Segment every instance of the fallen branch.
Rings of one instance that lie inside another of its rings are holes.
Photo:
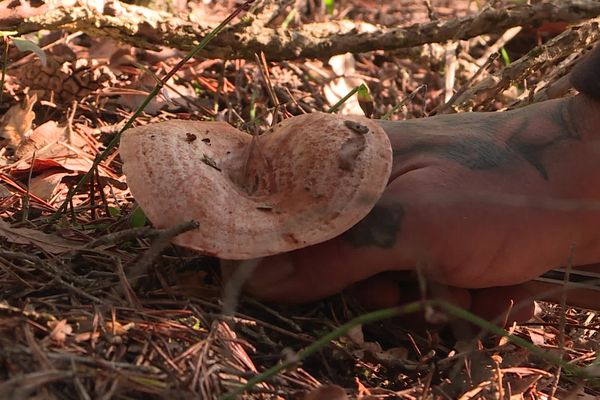
[[[366,23],[346,20],[307,24],[295,29],[269,28],[249,18],[226,30],[199,54],[211,58],[253,58],[255,53],[264,52],[269,60],[293,59],[302,57],[315,58],[327,57],[348,52],[366,52],[376,50],[390,50],[416,46],[428,43],[471,38],[482,34],[499,33],[516,26],[536,26],[546,22],[564,22],[573,23],[600,15],[600,2],[591,0],[562,1],[529,4],[517,4],[503,9],[487,8],[475,15],[446,21],[434,21],[403,28],[387,28]],[[52,30],[82,31],[94,36],[108,36],[131,44],[137,47],[157,50],[163,46],[187,50],[191,49],[213,28],[178,18],[168,13],[155,11],[142,7],[120,3],[116,0],[106,3],[99,9],[81,1],[62,0],[50,7],[49,3],[35,8],[22,0],[19,6],[14,6],[14,2],[6,0],[0,3],[0,30],[15,30],[22,34],[34,32],[45,29]]]
[[[451,107],[454,112],[481,110],[514,83],[521,82],[533,73],[551,65],[556,65],[568,56],[578,53],[600,40],[600,19],[593,19],[579,26],[575,26],[567,30],[543,45],[535,48],[496,74],[487,77],[465,91],[444,108]],[[529,102],[523,102],[523,106]]]

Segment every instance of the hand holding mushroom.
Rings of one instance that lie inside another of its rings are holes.
[[[261,299],[303,302],[333,294],[372,277],[359,291],[375,306],[394,305],[404,296],[394,281],[375,276],[386,271],[420,269],[434,281],[453,287],[475,289],[520,284],[568,261],[571,255],[574,266],[600,262],[600,248],[596,234],[600,221],[600,164],[597,149],[600,142],[600,102],[593,99],[597,86],[579,84],[597,70],[583,66],[574,72],[574,84],[584,94],[501,113],[469,113],[398,122],[378,121],[321,114],[304,115],[288,119],[257,139],[221,123],[174,121],[133,129],[125,133],[121,147],[128,182],[137,200],[153,223],[161,228],[193,219],[200,221],[200,230],[179,236],[176,242],[225,259],[265,258],[246,288]],[[484,292],[451,290],[465,307],[504,306],[497,296],[519,297],[517,289],[493,289],[493,302],[487,304]],[[599,64],[598,48],[587,60]]]

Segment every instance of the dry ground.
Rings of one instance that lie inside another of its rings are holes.
[[[285,359],[363,311],[344,295],[300,307],[265,304],[242,297],[233,318],[221,315],[221,284],[217,261],[168,244],[172,232],[154,231],[137,208],[124,182],[117,150],[94,171],[93,179],[72,198],[65,212],[55,214],[67,195],[154,85],[184,54],[167,48],[160,52],[142,51],[109,39],[77,33],[43,31],[30,37],[44,49],[48,64],[42,67],[38,58],[9,46],[1,104],[3,145],[0,157],[0,399],[92,399],[217,398],[248,378]],[[431,44],[405,51],[369,53],[343,57],[268,63],[268,72],[255,61],[194,59],[182,68],[136,122],[141,124],[173,118],[224,120],[249,130],[262,131],[274,117],[264,74],[268,74],[275,93],[289,114],[328,109],[351,88],[365,82],[372,93],[375,118],[390,113],[394,119],[427,117],[444,103],[446,76],[456,74],[449,88],[461,91],[504,69],[508,60],[498,56],[486,65],[487,51],[497,43],[500,35],[488,35],[460,42],[454,54],[450,45]],[[415,329],[401,321],[390,320],[353,328],[350,334],[330,342],[302,364],[252,388],[243,398],[342,399],[313,389],[328,383],[342,386],[350,398],[450,399],[503,398],[549,399],[592,398],[600,394],[591,383],[561,373],[558,367],[496,336],[458,341],[455,334],[473,328],[458,322],[445,329]],[[484,1],[433,1],[429,13],[424,1],[334,1],[334,12],[330,16],[314,1],[296,1],[297,13],[290,26],[306,21],[348,18],[392,25],[426,22],[433,18],[449,19],[478,12]],[[541,304],[541,312],[532,323],[514,327],[511,332],[582,366],[594,362],[600,324],[595,312],[569,309],[562,324],[558,305]],[[508,88],[478,100],[477,110],[494,110],[521,105],[530,98],[530,89],[553,83],[569,69],[566,53],[559,63],[544,64],[511,82]],[[513,62],[565,30],[564,25],[525,28],[505,45],[506,54]],[[237,5],[234,1],[180,2],[152,2],[151,7],[181,8],[218,22]],[[572,59],[586,47],[575,45]]]

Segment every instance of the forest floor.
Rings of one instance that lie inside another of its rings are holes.
[[[73,31],[43,31],[25,36],[44,51],[45,66],[36,52],[21,52],[6,39],[4,86],[1,99],[0,204],[0,399],[192,399],[216,399],[281,361],[293,359],[298,352],[364,311],[344,293],[303,307],[267,304],[242,295],[233,316],[223,316],[218,261],[169,244],[169,233],[152,228],[128,191],[117,146],[99,166],[91,167],[158,81],[186,53],[168,48],[157,51],[138,49],[114,39]],[[391,119],[423,118],[440,111],[447,98],[502,72],[519,59],[526,61],[530,51],[570,29],[565,23],[512,31],[513,37],[490,34],[451,43],[434,43],[403,50],[339,55],[331,58],[278,61],[192,59],[183,66],[135,121],[137,125],[172,119],[220,120],[257,133],[267,129],[275,111],[269,93],[272,88],[288,115],[327,110],[348,92],[364,82],[371,92],[374,119],[389,114]],[[565,373],[554,363],[495,335],[456,340],[456,329],[474,329],[469,325],[415,330],[402,321],[392,319],[356,326],[341,337],[326,342],[315,354],[249,389],[242,398],[339,399],[351,398],[446,399],[591,399],[600,396],[597,386]],[[433,1],[429,11],[425,1],[350,0],[334,2],[332,12],[314,6],[314,1],[295,1],[296,10],[286,22],[291,27],[304,23],[345,18],[392,26],[406,26],[435,19],[448,20],[480,12],[484,1]],[[533,322],[512,327],[509,332],[578,366],[594,363],[600,324],[596,312],[542,303]],[[475,111],[497,111],[526,104],[534,91],[558,81],[586,46],[574,46],[569,60],[540,65],[501,90],[478,100]],[[148,7],[173,7],[217,23],[237,7],[235,1],[189,2],[181,0]],[[364,113],[354,97],[346,102],[340,112]],[[69,197],[69,193],[92,167],[91,178]],[[289,13],[270,23],[282,24]]]

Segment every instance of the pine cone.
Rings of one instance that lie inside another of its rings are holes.
[[[43,66],[38,58],[17,70],[15,76],[22,86],[30,88],[30,93],[36,93],[39,100],[50,100],[57,104],[67,105],[74,100],[81,100],[100,88],[107,87],[116,77],[106,65],[99,65],[97,61],[83,58],[78,59],[75,53],[66,45],[56,45],[47,52],[47,65]]]

